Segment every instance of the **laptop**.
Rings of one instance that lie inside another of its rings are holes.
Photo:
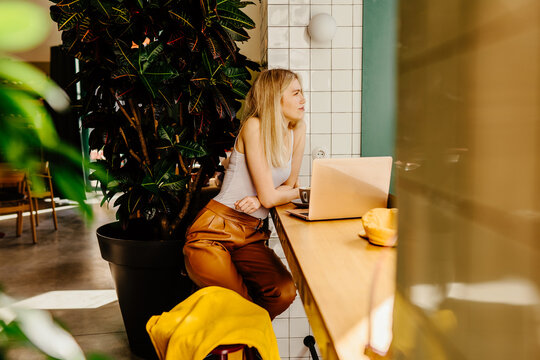
[[[349,158],[315,159],[312,165],[310,200],[308,209],[299,208],[286,211],[292,215],[308,221],[321,220],[355,218],[361,217],[369,210],[373,208],[386,208],[388,199],[392,165],[392,157],[388,156],[381,157],[369,157]]]

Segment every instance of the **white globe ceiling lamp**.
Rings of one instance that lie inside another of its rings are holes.
[[[334,37],[336,30],[336,22],[334,18],[330,15],[325,13],[321,13],[314,16],[310,21],[308,27],[308,31],[312,39],[318,42],[326,42],[330,41]]]

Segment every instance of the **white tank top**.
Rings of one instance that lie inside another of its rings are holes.
[[[247,166],[245,155],[236,150],[236,140],[231,154],[228,167],[225,173],[223,184],[220,193],[213,199],[235,210],[235,202],[242,199],[247,196],[256,196],[257,193],[249,172]],[[272,168],[271,171],[274,187],[276,188],[285,182],[289,178],[291,170],[292,154],[292,149],[294,142],[294,134],[291,129],[291,156],[288,162],[284,167],[278,168]],[[248,215],[263,219],[268,216],[269,210],[261,206],[259,209]]]

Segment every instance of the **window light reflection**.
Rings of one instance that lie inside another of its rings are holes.
[[[52,291],[40,294],[17,302],[12,305],[15,307],[24,307],[36,309],[44,309],[48,310],[63,309],[95,309],[115,301],[117,300],[117,296],[115,290],[74,290]]]

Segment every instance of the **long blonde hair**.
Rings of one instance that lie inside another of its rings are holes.
[[[283,69],[270,69],[260,73],[258,77],[254,82],[246,97],[243,114],[242,127],[246,120],[252,117],[256,117],[260,120],[261,138],[266,159],[269,165],[276,167],[283,167],[288,162],[289,146],[285,141],[288,136],[288,129],[282,113],[281,103],[281,99],[286,89],[296,78],[300,83],[300,79],[297,74],[289,70]],[[294,128],[297,123],[290,122],[289,127]]]

